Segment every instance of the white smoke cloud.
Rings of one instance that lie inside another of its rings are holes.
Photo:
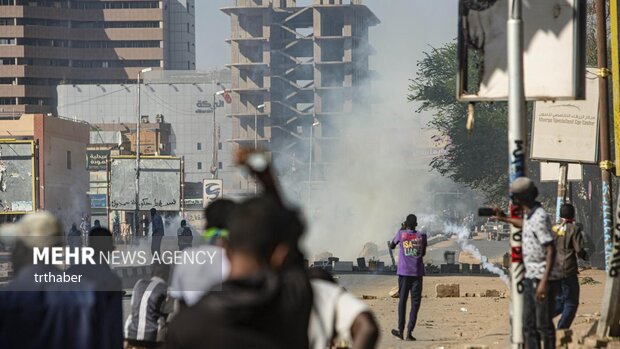
[[[482,267],[499,276],[502,281],[508,286],[510,283],[508,275],[499,267],[489,261],[487,257],[482,254],[477,247],[470,243],[468,239],[470,232],[468,228],[463,226],[459,226],[454,224],[444,224],[444,232],[447,234],[455,234],[461,250],[467,252],[481,263]]]

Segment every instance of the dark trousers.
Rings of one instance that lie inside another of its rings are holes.
[[[156,251],[159,256],[161,252],[161,243],[163,236],[159,235],[155,236],[152,236],[151,249],[152,256],[153,254],[154,256]]]
[[[409,334],[414,330],[418,313],[421,303],[423,284],[423,276],[399,276],[398,278],[399,286],[398,329],[403,333],[405,327],[407,300],[410,293],[412,303],[409,315],[409,320],[407,328]]]
[[[578,308],[580,291],[578,278],[576,274],[562,279],[558,282],[558,286],[554,316],[561,315],[557,325],[557,329],[569,329],[575,317]]]
[[[524,281],[523,331],[527,349],[536,349],[541,348],[540,344],[542,340],[544,349],[555,348],[555,330],[552,319],[555,308],[555,298],[557,282],[553,281],[548,281],[548,289],[545,298],[541,301],[536,300],[536,290],[540,280],[526,278]]]

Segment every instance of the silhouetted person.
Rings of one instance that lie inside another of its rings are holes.
[[[230,278],[221,285],[221,292],[209,292],[194,306],[181,310],[170,324],[166,344],[166,349],[173,349],[232,348],[276,349],[281,348],[308,349],[308,325],[312,302],[312,292],[306,274],[286,264],[288,255],[293,248],[290,234],[301,235],[291,230],[295,225],[304,226],[293,222],[298,219],[295,214],[268,198],[256,198],[239,205],[232,211],[229,246],[227,251],[231,265]]]
[[[186,220],[182,220],[180,224],[180,226],[177,230],[178,244],[179,250],[183,250],[192,246],[193,238],[193,236],[191,228],[187,226],[187,224]]]
[[[158,255],[160,254],[162,237],[164,236],[164,227],[163,220],[154,207],[150,209],[152,229],[152,233],[151,252],[154,256],[156,251]]]
[[[122,346],[122,282],[119,276],[111,270],[110,266],[106,262],[103,256],[108,256],[114,249],[113,236],[109,230],[101,227],[94,226],[89,233],[88,245],[95,251],[94,259],[95,264],[79,264],[73,265],[67,269],[67,274],[78,275],[82,275],[83,282],[89,282],[93,284],[96,295],[96,320],[100,327],[104,330],[95,348],[118,348]]]
[[[82,234],[75,223],[73,223],[69,232],[67,236],[67,240],[68,244],[71,248],[76,248],[81,246],[82,244]]]
[[[62,235],[59,223],[53,215],[44,210],[24,216],[17,224],[3,226],[0,232],[4,237],[11,236],[15,240],[11,258],[15,275],[14,279],[0,291],[0,349],[34,349],[99,348],[100,338],[109,335],[97,320],[96,295],[90,282],[57,282],[57,278],[62,278],[62,271],[55,265],[33,261],[34,249],[61,246]],[[40,276],[39,283],[35,280]],[[46,279],[42,280],[44,274]]]

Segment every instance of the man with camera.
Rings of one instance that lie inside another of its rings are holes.
[[[555,348],[555,329],[552,321],[554,313],[556,288],[558,275],[551,275],[559,269],[554,267],[556,254],[551,218],[536,199],[538,191],[532,180],[526,177],[519,177],[511,184],[510,192],[514,204],[522,208],[525,218],[509,218],[499,209],[495,209],[495,218],[503,222],[507,222],[523,230],[522,244],[523,260],[525,268],[524,294],[523,329],[527,348],[534,349],[539,348],[542,340],[544,348]]]

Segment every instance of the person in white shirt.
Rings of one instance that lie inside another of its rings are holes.
[[[227,257],[225,248],[227,244],[229,217],[236,204],[230,200],[224,199],[218,199],[209,204],[205,210],[206,223],[204,237],[209,245],[197,246],[183,250],[191,254],[202,251],[214,256],[213,263],[199,264],[177,264],[173,270],[169,294],[173,298],[179,301],[181,308],[194,305],[210,290],[219,285],[228,278],[230,270],[230,263]],[[211,235],[207,233],[217,232]]]
[[[309,275],[313,292],[313,308],[310,316],[309,333],[310,349],[324,349],[337,345],[341,347],[345,346],[356,349],[366,349],[375,348],[379,337],[379,330],[378,325],[367,304],[337,284],[330,274],[321,269],[310,269]]]

